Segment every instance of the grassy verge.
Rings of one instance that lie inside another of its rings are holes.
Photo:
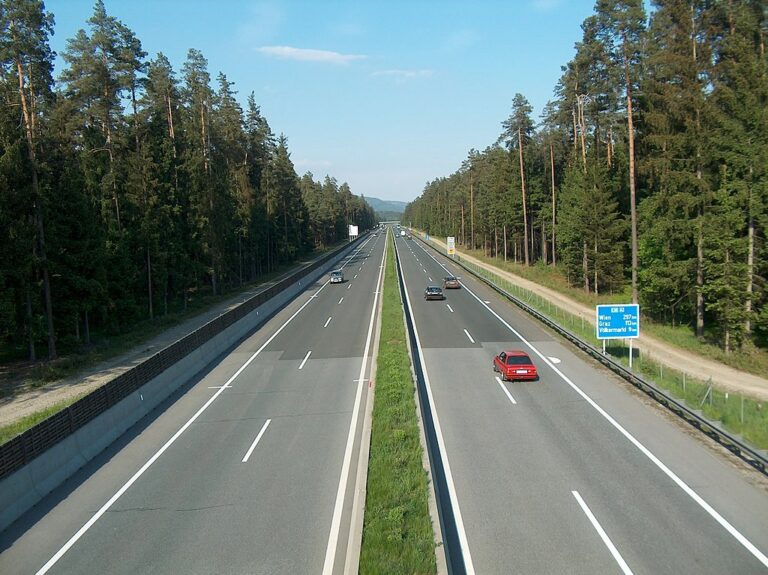
[[[704,382],[688,376],[682,372],[667,368],[635,348],[633,352],[633,371],[667,391],[675,398],[684,402],[690,409],[699,410],[710,420],[720,422],[730,433],[739,434],[756,448],[764,450],[768,449],[768,404],[751,398],[717,389],[709,382]],[[598,349],[602,347],[602,342],[596,338],[595,327],[583,317],[566,312],[546,299],[464,259],[462,263],[478,275],[489,280]],[[711,346],[693,343],[690,338],[682,338],[680,329],[651,326],[645,321],[643,329],[663,341],[675,346],[682,339],[686,339],[688,344],[679,346],[712,357],[707,351]],[[611,340],[607,351],[614,358],[628,367],[629,353],[628,347],[619,340]],[[486,260],[489,265],[508,268],[489,258],[477,258]],[[540,282],[556,290],[553,282]],[[523,276],[518,270],[507,269],[513,273]],[[600,303],[611,303],[611,299],[601,300]],[[531,277],[525,278],[540,283]]]
[[[8,425],[0,426],[0,445],[1,445],[32,427],[38,423],[71,405],[86,395],[85,392],[77,395],[57,403],[49,407],[22,418]]]
[[[389,237],[383,296],[382,320],[376,380],[368,474],[366,506],[359,572],[365,574],[436,574],[435,539],[428,507],[428,478],[422,463],[423,452],[420,441],[410,358],[407,349],[401,302],[397,282],[391,236]]]

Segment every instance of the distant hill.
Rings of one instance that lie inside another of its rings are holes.
[[[385,215],[390,216],[394,214],[398,215],[395,219],[399,219],[399,217],[404,211],[408,202],[383,200],[372,197],[364,197],[365,201],[373,208],[375,212],[381,216]],[[388,217],[384,219],[393,219]]]

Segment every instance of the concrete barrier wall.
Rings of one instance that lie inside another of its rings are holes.
[[[0,481],[0,532],[6,528],[110,445],[172,394],[296,297],[320,278],[358,246],[356,242],[332,258],[324,265],[311,272],[196,349],[88,423],[18,470]]]

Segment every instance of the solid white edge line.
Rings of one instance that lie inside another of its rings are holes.
[[[504,392],[512,403],[516,405],[517,403],[502,381],[497,375],[495,379],[501,387]]]
[[[470,334],[467,329],[464,329],[464,332],[470,341],[471,343],[475,344],[475,341]]]
[[[327,328],[327,327],[330,322],[332,318],[333,317],[329,317],[325,323],[323,327],[323,328]]]
[[[585,514],[607,547],[625,575],[633,575],[633,573],[619,552],[586,503],[577,491],[573,490],[572,493]]]
[[[385,266],[381,265],[373,302],[363,357],[352,416],[349,429],[345,451],[339,484],[337,491],[332,520],[327,546],[323,570],[323,575],[332,575],[338,543],[342,514],[351,465],[351,461],[359,414],[361,404],[362,392],[365,386],[365,376],[375,320],[377,304]],[[386,245],[382,257],[382,263],[386,255]]]
[[[434,427],[441,459],[442,459],[450,501],[453,508],[460,545],[464,559],[466,574],[471,575],[475,574],[473,563],[454,482],[451,471],[446,448],[439,421],[429,378],[417,328],[414,319],[413,326],[417,349],[422,367],[428,399],[433,418]],[[407,289],[404,289],[405,299],[412,317],[414,317],[409,295]],[[399,254],[396,246],[396,256],[399,260]]]
[[[300,365],[298,369],[300,370],[303,369],[303,368],[310,356],[312,352],[311,350],[307,352],[307,353]]]
[[[98,520],[146,471],[178,438],[230,385],[248,366],[306,306],[313,301],[311,297],[277,329],[267,340],[227,381],[154,455],[76,532],[36,573],[36,575],[45,575],[63,556]],[[329,284],[328,280],[312,295],[316,295]],[[362,248],[364,244],[355,251],[356,254]]]
[[[271,422],[271,419],[267,419],[265,423],[258,434],[242,460],[243,463],[247,462],[255,448],[258,444],[263,435]]]
[[[574,383],[541,352],[487,305],[473,292],[465,286],[466,290],[492,314],[511,331],[562,379],[627,439],[700,506],[755,557],[765,566],[768,567],[768,557],[762,552],[723,517],[700,496],[648,449]],[[446,268],[430,254],[429,254],[442,268]]]

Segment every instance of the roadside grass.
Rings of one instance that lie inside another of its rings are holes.
[[[389,237],[383,296],[380,347],[378,356],[368,473],[367,492],[359,572],[363,574],[436,574],[435,538],[428,506],[428,477],[423,465],[423,452],[420,440],[410,358],[407,349],[402,307],[397,281],[391,235]]]
[[[633,347],[633,371],[667,391],[675,398],[682,401],[691,409],[698,411],[711,421],[719,421],[726,430],[739,435],[754,447],[761,450],[768,450],[768,403],[739,394],[718,389],[710,382],[704,382],[688,376],[682,372],[665,367],[646,354],[642,354]],[[548,300],[464,259],[463,264],[473,270],[476,274],[489,280],[598,349],[602,348],[602,341],[597,339],[594,326],[582,316],[566,312]],[[702,343],[683,328],[674,328],[643,321],[643,329],[666,342],[727,363],[720,357],[725,355],[719,348]],[[755,361],[749,362],[743,358],[748,354],[742,352],[742,362],[731,366],[764,375],[768,370],[768,353],[754,352]],[[607,352],[626,367],[629,367],[629,347],[620,340],[609,340]],[[501,267],[491,258],[485,258],[487,264]],[[601,303],[617,303],[622,300],[613,301],[600,299]],[[530,277],[526,277],[537,283],[545,284]],[[747,370],[746,365],[751,365],[754,370]],[[508,269],[514,273],[523,276],[520,272]],[[555,289],[551,283],[546,286]],[[762,368],[764,360],[766,367]]]
[[[88,394],[82,393],[54,404],[51,406],[24,417],[12,423],[6,425],[0,426],[0,446],[38,423],[71,405]]]

